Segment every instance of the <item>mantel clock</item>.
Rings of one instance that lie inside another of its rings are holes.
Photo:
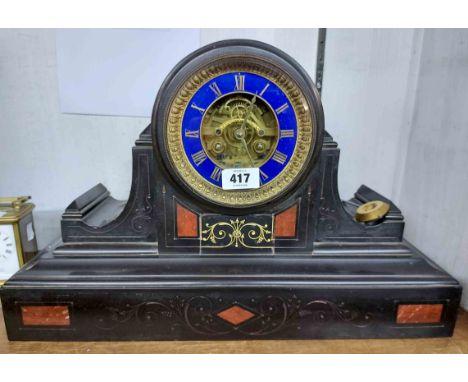
[[[72,201],[61,217],[61,241],[49,247],[7,281],[1,291],[8,337],[13,340],[164,340],[432,337],[452,335],[461,293],[460,284],[403,239],[404,218],[396,204],[363,184],[350,200],[341,200],[337,185],[339,146],[325,130],[320,94],[306,72],[294,59],[271,45],[249,40],[226,40],[200,48],[179,62],[162,83],[155,101],[150,125],[140,134],[133,148],[133,171],[131,191],[127,201],[115,200],[101,183]]]

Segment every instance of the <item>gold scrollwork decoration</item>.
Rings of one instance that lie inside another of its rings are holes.
[[[246,222],[245,219],[240,220],[237,217],[235,221],[230,218],[229,222],[217,222],[213,224],[207,223],[205,225],[206,229],[202,230],[202,241],[211,243],[213,245],[220,245],[222,247],[228,247],[232,246],[237,247],[252,247],[245,242],[246,236],[253,242],[256,244],[269,243],[271,242],[271,230],[267,223],[263,225],[253,222]],[[223,241],[227,239],[225,243],[219,243],[219,241]]]

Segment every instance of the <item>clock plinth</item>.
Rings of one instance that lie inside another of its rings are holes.
[[[355,338],[406,338],[452,336],[461,290],[458,283],[407,243],[371,244],[367,243],[340,245],[328,243],[318,245],[314,256],[259,256],[250,258],[226,256],[187,256],[181,253],[175,257],[135,253],[136,247],[111,247],[72,253],[54,253],[53,247],[42,253],[39,258],[8,281],[2,290],[2,301],[8,338],[12,340],[71,340],[189,340]]]
[[[116,201],[101,183],[74,200],[62,215],[62,240],[48,247],[6,282],[0,292],[9,340],[190,340],[348,338],[401,338],[451,336],[462,292],[459,283],[403,239],[404,216],[394,203],[366,186],[361,186],[350,201],[341,201],[337,186],[339,147],[323,129],[323,115],[316,89],[296,62],[274,49],[257,42],[235,40],[207,46],[181,62],[167,78],[156,100],[152,123],[139,137],[133,149],[133,176],[129,200]],[[259,171],[263,182],[258,189],[226,190],[220,182],[222,171],[248,165]],[[216,48],[232,58],[228,64],[217,61]],[[278,100],[266,91],[278,92]],[[271,66],[265,71],[265,57]],[[232,92],[222,99],[230,85]],[[257,92],[262,101],[256,106]]]

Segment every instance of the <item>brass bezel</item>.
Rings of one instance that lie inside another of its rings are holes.
[[[167,127],[164,132],[164,144],[172,167],[192,190],[203,198],[220,205],[231,207],[249,207],[265,203],[279,196],[291,188],[302,174],[312,154],[315,140],[311,111],[312,109],[302,91],[296,83],[285,71],[269,62],[254,57],[242,57],[241,61],[221,59],[199,69],[190,76],[179,89],[170,103],[167,119]],[[258,189],[252,190],[238,190],[232,191],[224,190],[204,179],[192,166],[183,148],[182,137],[182,119],[193,95],[199,88],[212,79],[224,73],[249,72],[261,75],[281,88],[287,96],[293,107],[297,122],[297,138],[296,147],[290,160],[281,173],[273,180]]]

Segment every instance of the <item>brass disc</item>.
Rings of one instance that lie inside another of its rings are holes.
[[[362,222],[372,222],[378,220],[382,218],[389,212],[390,208],[390,204],[377,200],[373,200],[375,201],[370,201],[358,207],[355,213],[355,217],[357,221]]]

